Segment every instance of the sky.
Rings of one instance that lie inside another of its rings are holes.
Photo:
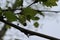
[[[52,12],[54,13],[50,12],[46,12],[48,13],[45,13],[45,17],[39,16],[40,18],[40,20],[38,21],[40,24],[41,25],[37,28],[36,29],[33,25],[34,21],[30,20],[32,21],[30,22],[27,21],[28,25],[26,28],[27,29],[35,31],[41,33],[51,36],[55,37],[60,38],[60,30],[59,32],[60,28],[60,13],[56,13]],[[29,38],[23,33],[16,29],[12,27],[12,28],[7,30],[5,37],[4,35],[4,40],[11,40],[9,39],[14,40],[16,39],[14,38],[18,38],[20,40],[20,39],[23,40],[49,40],[41,37],[40,37],[33,35],[35,36],[30,36]],[[60,0],[57,4],[59,5],[51,8],[48,9],[51,10],[60,11]],[[3,0],[2,1],[1,3],[1,0],[0,1],[0,5],[3,9],[4,7],[5,9],[6,2],[7,1]],[[24,7],[28,6],[30,3],[31,2],[32,4],[32,2],[27,0],[28,1],[25,0],[23,6],[24,4]],[[44,7],[40,8],[42,7],[38,7],[39,10],[39,8],[44,9]],[[17,22],[12,22],[15,24],[17,24]],[[13,3],[15,2],[12,0],[12,4]],[[5,4],[5,5],[2,5],[2,3]],[[8,5],[11,6],[11,4]],[[28,5],[27,4],[28,2]],[[39,3],[38,2],[38,4],[39,4]],[[36,5],[35,4],[35,6],[36,6]],[[41,4],[41,6],[42,6],[42,5]],[[33,6],[32,5],[32,7],[33,7]],[[46,10],[47,10],[47,9],[46,8]],[[37,16],[38,16],[38,15],[37,14]],[[15,30],[15,31],[14,32],[14,30]]]

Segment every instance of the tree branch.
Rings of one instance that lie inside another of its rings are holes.
[[[29,34],[39,36],[45,38],[52,40],[60,40],[60,39],[53,37],[43,34],[31,31],[27,29],[25,29],[16,25],[15,25],[4,20],[0,19],[0,21],[13,27],[19,30],[24,33],[28,33]]]
[[[1,29],[3,30],[0,30],[0,40],[4,40],[2,38],[5,34],[7,30],[6,26],[5,28],[6,25],[3,25],[5,26]]]
[[[59,13],[60,11],[48,10],[37,10],[35,11],[47,12],[52,12]],[[19,9],[13,9],[7,10],[9,9],[3,10],[2,9],[3,13],[5,11],[10,11],[19,10],[23,10],[21,8]]]
[[[27,6],[28,7],[29,7],[34,4],[36,4],[34,3],[38,0],[35,0],[34,2]]]

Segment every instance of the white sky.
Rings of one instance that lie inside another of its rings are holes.
[[[60,38],[60,30],[59,32],[60,28],[60,13],[54,14],[56,13],[50,13],[48,14],[44,14],[46,15],[43,19],[43,16],[38,22],[41,24],[39,28],[34,28],[33,25],[33,21],[31,21],[31,24],[30,22],[27,28],[31,30],[34,29],[32,30],[38,32],[48,35],[55,37]],[[27,39],[26,35],[20,32],[16,29],[14,28],[12,28],[8,30],[6,34],[6,37],[3,38],[9,38],[7,39],[3,39],[5,40],[9,40],[11,38],[13,40],[15,39],[13,38],[17,38],[15,37],[20,38],[23,40],[47,40],[49,39],[45,39],[37,36],[31,36],[28,38]],[[60,2],[59,0],[58,4],[59,5],[52,8],[50,9],[52,10],[56,10],[60,11]],[[7,2],[4,0],[2,1],[5,1],[0,3],[6,4],[4,2]],[[25,5],[27,5],[26,2]],[[0,1],[1,1],[2,0],[0,0]],[[3,7],[4,7],[4,6],[3,5]],[[50,16],[49,17],[49,15],[50,15]],[[15,31],[14,32],[14,30],[15,30]]]

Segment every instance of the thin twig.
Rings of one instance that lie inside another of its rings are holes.
[[[47,12],[52,12],[59,13],[60,11],[56,11],[50,10],[37,10],[35,11]],[[22,10],[20,9],[13,9],[9,10],[7,9],[5,10],[1,10],[4,11],[11,11],[18,10]]]

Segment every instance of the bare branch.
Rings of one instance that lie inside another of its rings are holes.
[[[32,31],[31,31],[27,29],[25,29],[14,24],[8,22],[4,20],[0,19],[0,21],[13,27],[19,30],[24,33],[27,33],[33,35],[39,36],[45,38],[52,40],[60,40],[60,39],[53,37],[43,34]]]

